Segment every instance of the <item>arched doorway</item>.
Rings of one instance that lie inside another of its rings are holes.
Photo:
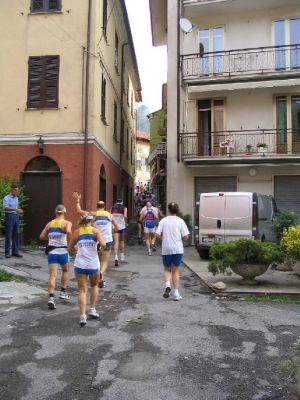
[[[62,202],[62,173],[58,165],[53,159],[46,156],[39,156],[29,161],[21,175],[21,184],[25,186],[24,193],[29,198],[28,203],[24,211],[24,220],[25,224],[23,232],[23,244],[28,245],[35,241],[39,244],[45,244],[45,242],[39,240],[39,236],[45,225],[54,218],[54,210],[56,206]]]
[[[106,205],[106,181],[105,168],[103,164],[102,163],[100,170],[100,174],[99,191],[99,200],[104,201]]]

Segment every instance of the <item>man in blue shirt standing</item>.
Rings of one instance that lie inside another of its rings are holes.
[[[23,257],[19,254],[18,243],[19,217],[19,214],[23,214],[23,210],[18,208],[18,197],[19,187],[14,184],[11,187],[11,192],[3,198],[3,209],[5,213],[4,223],[5,231],[5,257],[10,258],[11,256],[20,258]],[[10,252],[11,240],[12,242],[12,253],[10,256]]]

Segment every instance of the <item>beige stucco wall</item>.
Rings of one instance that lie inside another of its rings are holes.
[[[266,166],[256,165],[257,174],[254,178],[249,175],[250,164],[225,166],[225,165],[202,167],[187,167],[182,161],[178,162],[177,157],[176,92],[176,66],[177,48],[176,44],[177,32],[177,25],[171,22],[177,19],[177,10],[173,2],[168,0],[168,132],[167,141],[168,163],[167,202],[172,201],[178,202],[183,212],[194,216],[194,178],[202,176],[219,176],[228,175],[237,177],[237,189],[241,191],[255,191],[274,195],[273,180],[274,175],[283,174],[300,174],[300,169],[298,165],[272,165]],[[226,99],[226,130],[243,129],[274,128],[274,96],[280,94],[300,93],[300,86],[247,90],[245,82],[245,89],[241,90],[222,91],[205,93],[205,86],[199,86],[199,93],[188,94],[184,85],[180,87],[179,115],[180,119],[179,130],[193,132],[197,130],[197,98],[221,98]],[[202,18],[196,18],[190,21],[195,25],[191,33],[185,34],[180,31],[180,43],[179,50],[181,54],[189,54],[198,52],[199,47],[198,34],[199,27],[206,27],[225,26],[224,43],[225,49],[231,49],[274,45],[272,30],[272,21],[279,19],[300,17],[300,7],[283,8],[265,12],[253,12],[248,14],[209,16]],[[189,100],[186,111],[184,104],[187,99]]]
[[[0,14],[1,32],[0,37],[1,55],[0,72],[2,79],[0,90],[0,134],[32,134],[45,135],[49,134],[80,133],[84,128],[84,120],[86,63],[87,35],[88,1],[78,0],[64,0],[62,12],[34,14],[30,14],[30,0],[24,0],[12,4],[12,0],[0,0]],[[90,59],[89,80],[90,84],[89,97],[89,114],[88,131],[96,136],[108,155],[117,163],[121,161],[123,167],[134,178],[134,161],[135,121],[134,117],[135,99],[132,108],[130,102],[133,86],[129,68],[126,68],[126,82],[129,73],[129,107],[123,95],[123,114],[125,122],[125,151],[120,155],[119,143],[120,139],[122,89],[121,91],[121,66],[122,46],[120,29],[124,29],[115,21],[110,2],[108,4],[107,42],[102,33],[102,1],[92,2]],[[59,90],[59,109],[27,109],[28,60],[30,56],[44,56],[47,55],[60,55]],[[101,119],[101,75],[104,69],[99,60],[101,53],[101,59],[106,67],[106,126]],[[113,137],[113,121],[114,101],[118,102],[118,142]],[[118,70],[114,68],[115,48],[115,31],[119,37],[119,61]],[[125,65],[129,64],[128,49],[125,53]],[[133,144],[133,160],[130,159],[131,151],[131,140]],[[127,143],[126,132],[128,127],[129,139]]]

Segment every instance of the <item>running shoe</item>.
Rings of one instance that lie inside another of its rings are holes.
[[[125,261],[125,256],[123,255],[121,255],[121,261]]]
[[[182,299],[182,297],[179,293],[175,295],[174,296],[174,301],[178,301]]]
[[[94,319],[99,318],[99,314],[97,313],[95,308],[91,308],[89,314],[90,317]]]
[[[151,244],[151,248],[154,253],[156,250],[156,246],[153,244]]]
[[[118,259],[115,259],[115,266],[116,266],[120,265],[118,263]]]
[[[83,314],[80,316],[79,323],[82,327],[83,326],[86,325],[87,321],[87,318],[85,314]]]
[[[166,287],[164,292],[163,295],[164,298],[169,298],[170,297],[171,287]]]
[[[61,299],[65,300],[69,300],[70,298],[70,296],[65,292],[61,291],[59,297]]]
[[[48,307],[50,310],[55,309],[56,309],[56,304],[55,306],[54,298],[52,297],[50,297],[48,301]]]
[[[148,256],[152,256],[152,252],[150,251],[148,251]]]
[[[143,242],[141,237],[139,237],[138,242],[140,244],[144,243]]]
[[[103,279],[99,281],[98,286],[100,288],[105,288],[106,284],[106,283]]]

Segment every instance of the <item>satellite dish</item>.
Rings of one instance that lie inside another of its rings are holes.
[[[193,28],[194,26],[189,20],[185,18],[181,18],[179,22],[180,26],[185,33],[189,33]]]

